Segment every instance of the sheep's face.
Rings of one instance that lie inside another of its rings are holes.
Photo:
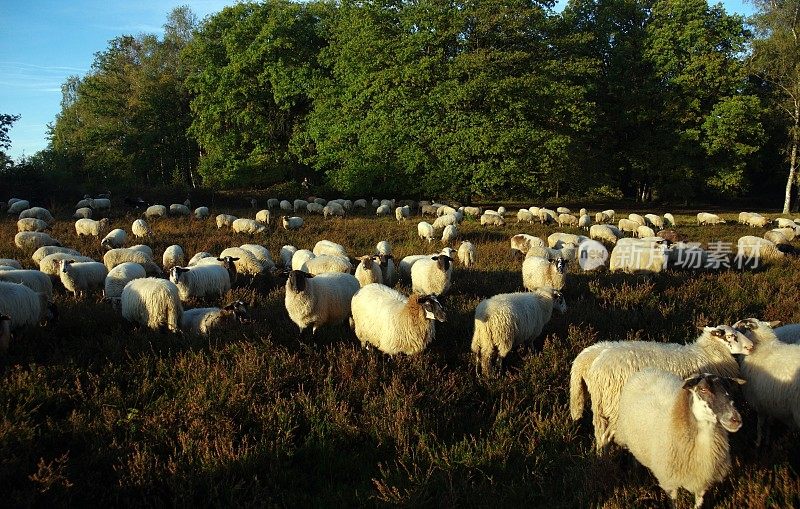
[[[425,318],[429,320],[436,320],[442,322],[446,322],[446,314],[436,295],[427,295],[419,298],[418,301],[425,313]]]
[[[742,334],[750,340],[757,339],[760,337],[774,335],[773,329],[781,325],[782,322],[778,321],[767,322],[751,317],[739,321],[734,324],[733,327],[736,331]]]
[[[289,274],[286,285],[288,289],[295,293],[300,293],[306,290],[307,283],[306,279],[315,277],[313,275],[303,271],[299,270],[292,270]]]
[[[725,429],[730,432],[736,432],[741,428],[742,424],[741,416],[735,407],[729,390],[732,383],[744,384],[744,380],[736,378],[725,378],[706,373],[688,378],[684,381],[683,388],[690,393],[692,400],[692,412],[697,420],[720,424]]]
[[[731,354],[739,354],[748,355],[752,352],[753,346],[752,340],[733,327],[726,325],[719,325],[715,327],[704,327],[704,332],[708,333],[714,339],[719,341],[727,347]]]
[[[249,322],[249,311],[247,306],[242,300],[237,300],[225,306],[224,310],[232,312],[235,317],[241,322]]]
[[[446,255],[438,255],[430,258],[437,261],[437,265],[442,272],[447,272],[451,268],[452,258]]]
[[[561,274],[565,274],[566,270],[566,263],[564,259],[560,257],[553,262],[555,266],[558,273]]]
[[[70,265],[76,261],[72,260],[60,260],[58,263],[59,270],[64,273],[67,273]]]
[[[176,266],[170,270],[169,275],[169,280],[177,285],[181,279],[181,275],[189,271],[190,269]]]
[[[554,290],[553,293],[553,309],[558,311],[561,313],[565,313],[567,310],[567,306],[564,297],[562,293]]]

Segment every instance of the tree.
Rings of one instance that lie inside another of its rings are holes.
[[[0,168],[5,168],[12,163],[12,160],[6,155],[5,150],[9,149],[11,145],[11,141],[8,133],[15,122],[21,118],[20,115],[6,114],[0,114]]]
[[[787,127],[789,172],[786,184],[783,208],[783,213],[790,213],[792,187],[798,179],[798,150],[800,146],[800,0],[752,0],[758,11],[751,19],[751,23],[755,26],[758,37],[754,40],[750,64],[755,73],[772,86],[771,98],[775,107],[785,120]],[[798,186],[798,201],[800,201],[800,186]]]

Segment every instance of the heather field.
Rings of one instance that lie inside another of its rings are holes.
[[[669,507],[670,501],[650,473],[622,449],[600,458],[594,454],[591,417],[573,423],[567,410],[570,362],[584,348],[600,340],[692,341],[698,326],[732,322],[749,316],[800,323],[800,259],[787,259],[751,270],[672,270],[650,277],[582,271],[573,263],[564,293],[569,311],[555,315],[533,347],[511,354],[505,375],[489,379],[477,378],[470,350],[473,314],[478,301],[496,294],[522,290],[521,263],[509,250],[509,237],[522,232],[545,237],[556,230],[579,233],[579,229],[523,224],[509,216],[506,227],[483,227],[472,218],[460,224],[461,237],[477,245],[477,265],[471,270],[456,266],[451,293],[443,299],[448,321],[437,325],[436,341],[420,356],[391,358],[362,348],[347,326],[321,329],[314,338],[300,339],[284,308],[282,279],[263,279],[235,288],[220,304],[239,298],[251,304],[253,320],[203,338],[132,330],[99,295],[81,301],[57,291],[60,320],[55,325],[32,330],[0,359],[0,492],[3,506],[78,506],[461,507]],[[156,237],[150,244],[159,260],[166,245],[180,244],[187,255],[255,242],[266,245],[275,257],[284,243],[310,249],[321,238],[345,245],[351,258],[372,252],[378,240],[390,240],[396,257],[439,251],[442,246],[417,239],[418,215],[403,223],[365,213],[331,220],[308,214],[303,229],[290,233],[271,225],[268,234],[254,238],[215,228],[213,216],[222,212],[253,218],[257,210],[215,207],[207,220],[169,218],[150,222]],[[706,495],[706,508],[800,507],[800,433],[775,425],[769,445],[755,449],[755,417],[739,399],[745,427],[731,436],[733,466],[730,476]],[[651,210],[676,214],[677,230],[696,242],[735,242],[741,235],[763,235],[764,230],[736,224],[738,210],[721,212],[728,224],[697,227],[693,211]],[[65,245],[99,260],[103,253],[97,239],[77,239],[70,208],[52,209],[58,220],[51,234]],[[33,269],[30,253],[15,248],[16,218],[0,217],[0,258],[16,258]],[[115,204],[110,227],[129,230],[135,214]],[[680,507],[691,507],[692,497],[682,491]]]

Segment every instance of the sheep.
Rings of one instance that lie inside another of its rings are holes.
[[[655,237],[655,233],[653,229],[648,226],[642,226],[640,225],[637,229],[635,235],[640,238]]]
[[[237,273],[252,276],[257,276],[264,273],[267,269],[257,256],[249,251],[239,247],[231,247],[225,249],[220,253],[219,258],[223,259],[227,257],[235,258],[235,266]],[[273,262],[272,267],[275,267]]]
[[[50,225],[46,222],[42,220],[35,218],[25,218],[17,220],[17,226],[18,232],[28,231],[39,232],[43,232],[46,230],[50,229]]]
[[[791,241],[784,234],[781,230],[774,229],[764,233],[763,238],[771,242],[776,245],[782,244],[789,245]]]
[[[437,211],[439,207],[439,206],[432,205],[428,204],[424,204],[420,206],[421,214],[423,217],[427,214],[429,214],[433,216],[436,216]]]
[[[738,239],[737,246],[736,265],[742,267],[749,263],[757,263],[761,260],[769,261],[784,258],[784,253],[777,249],[776,245],[769,240],[753,236],[743,236]]]
[[[624,242],[620,239],[613,249],[609,258],[609,270],[613,272],[617,271],[621,271],[632,274],[644,274],[657,273],[661,272],[667,268],[667,249],[663,244],[646,241],[639,241],[634,243]]]
[[[523,255],[527,254],[532,247],[545,247],[545,243],[541,238],[526,234],[517,234],[512,236],[510,240],[511,249],[514,254],[519,253]]]
[[[103,198],[97,197],[99,198],[90,199],[89,204],[90,207],[96,210],[109,210],[111,207],[111,202],[109,198]]]
[[[135,279],[144,278],[147,276],[143,267],[139,263],[126,262],[118,265],[107,273],[104,283],[103,298],[116,306],[119,305],[123,289],[127,283]]]
[[[465,208],[464,206],[462,212],[466,215],[476,218],[480,217],[482,215],[482,211],[480,207],[470,206],[466,206]]]
[[[570,214],[563,213],[558,215],[557,220],[559,227],[570,226],[578,226],[579,222],[578,218]]]
[[[60,280],[65,289],[73,293],[76,298],[82,297],[95,290],[99,290],[103,288],[108,271],[103,263],[93,261],[89,262],[76,262],[71,259],[67,259],[59,261],[59,274]]]
[[[615,245],[619,237],[616,235],[615,230],[608,225],[602,224],[595,224],[590,227],[589,236],[591,239],[600,241],[607,244]]]
[[[466,268],[471,268],[475,264],[476,256],[476,249],[473,243],[469,241],[462,241],[459,247],[457,256],[459,261]]]
[[[103,257],[103,262],[109,271],[117,265],[126,262],[138,263],[144,267],[149,276],[159,276],[163,274],[162,270],[153,262],[151,257],[141,251],[130,248],[119,248],[113,249],[106,252]]]
[[[381,271],[381,278],[382,284],[391,287],[395,285],[399,278],[399,274],[395,264],[393,255],[389,254],[379,254],[377,255],[379,262],[379,267]]]
[[[663,216],[664,222],[664,226],[663,224],[662,228],[667,227],[673,227],[677,225],[677,223],[674,217],[671,213],[665,213]]]
[[[90,219],[78,219],[75,223],[75,229],[78,236],[92,236],[97,237],[107,229],[109,224],[109,218],[104,218],[98,221]]]
[[[444,228],[449,225],[454,225],[458,223],[458,220],[456,216],[452,214],[446,214],[438,217],[434,222],[432,226],[436,230]]]
[[[644,226],[647,224],[645,218],[639,214],[631,213],[628,217],[629,220],[634,222],[638,224],[640,226]]]
[[[603,212],[597,212],[595,215],[595,222],[599,224],[606,223],[611,221],[611,218],[608,216]]]
[[[31,257],[33,261],[36,265],[39,265],[43,258],[51,254],[56,253],[66,253],[77,256],[80,256],[80,253],[76,250],[60,246],[42,246],[35,251]]]
[[[753,352],[741,360],[741,375],[748,381],[743,390],[745,399],[758,414],[756,446],[761,444],[763,427],[767,419],[775,418],[787,424],[800,427],[800,368],[800,345],[784,343],[777,337],[773,328],[778,326],[781,322],[766,322],[751,317],[735,323],[734,327],[743,332],[754,344]]]
[[[344,258],[348,258],[347,252],[343,246],[337,243],[327,240],[320,240],[315,245],[312,251],[315,256],[326,255],[338,256]]]
[[[127,234],[124,230],[120,229],[114,229],[109,232],[101,241],[101,247],[107,250],[110,249],[123,247],[125,243],[127,238]]]
[[[174,203],[169,206],[169,214],[173,216],[178,216],[187,217],[191,215],[191,211],[188,206],[184,204]]]
[[[383,199],[381,200],[380,201],[380,205],[384,205],[390,208],[391,209],[395,207],[395,201],[394,199],[388,200],[390,199]]]
[[[591,218],[588,214],[584,214],[579,217],[578,224],[579,227],[585,230],[589,230],[589,229],[591,225]]]
[[[421,239],[426,239],[430,243],[433,239],[435,234],[433,225],[424,221],[418,223],[417,229],[418,231],[418,237]]]
[[[774,329],[775,334],[782,342],[787,343],[796,344],[800,344],[800,324],[786,324],[781,326]]]
[[[785,236],[788,241],[794,240],[800,233],[797,228],[783,227],[785,228],[776,228],[770,231],[779,232]]]
[[[393,289],[381,284],[371,284],[360,289],[352,299],[352,314],[350,324],[363,347],[373,346],[385,354],[394,355],[401,353],[407,355],[414,355],[423,351],[435,338],[435,321],[446,322],[446,314],[435,295],[420,295],[415,293],[407,297]]]
[[[618,224],[618,228],[622,233],[629,232],[634,235],[640,225],[636,222],[629,219],[624,218],[619,220]]]
[[[192,267],[198,265],[203,259],[210,258],[215,258],[214,255],[208,252],[201,251],[192,256],[192,257],[187,264],[188,267]]]
[[[164,270],[168,271],[173,267],[182,265],[185,261],[185,255],[181,246],[177,245],[171,245],[164,249],[162,256],[162,265]]]
[[[457,239],[459,235],[458,229],[456,225],[449,225],[444,228],[442,236],[442,243],[446,245],[451,243]]]
[[[313,203],[321,206],[323,207],[329,202],[325,199],[320,197],[316,197],[311,201],[309,201],[309,206]]]
[[[46,222],[44,223],[52,224],[55,220],[50,211],[44,208],[40,207],[34,207],[24,210],[19,214],[18,219],[36,219]]]
[[[792,219],[780,217],[774,220],[774,221],[780,229],[781,228],[789,227],[794,229],[797,225]],[[19,216],[22,217],[22,215]]]
[[[654,229],[664,229],[664,221],[661,216],[653,214],[645,214],[644,218],[646,222],[646,226],[649,226]]]
[[[339,256],[322,254],[306,261],[299,270],[315,275],[333,272],[350,273],[352,270],[352,265],[347,258]]]
[[[22,269],[22,265],[21,264],[18,260],[14,259],[4,258],[0,258],[0,266],[11,267],[15,269]]]
[[[292,245],[285,245],[281,247],[279,254],[282,264],[282,266],[286,268],[291,267],[292,261],[294,255],[297,251],[296,247]]]
[[[39,270],[49,276],[56,281],[60,279],[59,270],[59,262],[62,260],[67,260],[71,259],[77,262],[91,262],[95,261],[94,259],[70,253],[57,252],[48,255],[41,259],[39,263]]]
[[[167,207],[163,205],[158,204],[156,205],[151,205],[146,209],[144,214],[146,218],[151,219],[159,218],[167,216]]]
[[[532,213],[527,209],[520,209],[517,213],[517,223],[524,222],[533,223],[534,217]]]
[[[358,199],[353,202],[353,208],[366,208],[367,204],[365,199]]]
[[[379,262],[375,262],[380,257],[372,255],[365,255],[360,258],[354,274],[361,287],[374,283],[383,283],[383,276]]]
[[[395,212],[395,217],[398,222],[404,221],[410,217],[410,208],[407,206],[403,207],[396,207]]]
[[[376,244],[375,254],[380,255],[392,255],[392,250],[391,245],[389,241],[383,240]]]
[[[20,200],[12,203],[9,199],[7,214],[12,215],[16,215],[31,207],[27,200]]]
[[[208,207],[203,206],[201,207],[197,207],[194,211],[194,217],[197,219],[205,219],[209,217],[210,216],[210,212]]]
[[[243,233],[247,234],[252,235],[263,233],[266,231],[266,227],[262,224],[256,221],[249,219],[244,218],[240,218],[235,220],[232,224],[232,228],[234,232],[239,233]]]
[[[289,212],[293,212],[293,204],[287,200],[281,200],[279,203],[279,207],[282,211]]]
[[[223,227],[232,227],[233,224],[238,218],[235,216],[227,214],[218,214],[215,218],[217,229],[221,229]]]
[[[697,219],[698,225],[707,225],[724,224],[727,222],[718,216],[719,215],[703,212],[697,213]]]
[[[341,204],[334,202],[330,202],[325,206],[321,209],[324,218],[332,217],[336,216],[343,217],[345,216],[345,210]]]
[[[492,366],[494,357],[499,362],[501,372],[507,354],[518,344],[529,344],[541,334],[546,323],[550,320],[554,309],[562,313],[566,312],[567,307],[563,297],[559,292],[550,288],[538,288],[531,292],[524,292],[499,294],[480,302],[476,308],[474,316],[474,331],[470,349],[475,357],[477,374],[491,375],[494,370]]]
[[[276,198],[269,198],[267,201],[267,207],[268,209],[272,209],[279,208],[280,204],[280,200]]]
[[[135,251],[138,251],[146,255],[151,261],[154,257],[154,253],[151,247],[147,245],[142,244],[138,244],[129,247],[128,249]]]
[[[172,267],[169,274],[169,279],[177,286],[181,301],[186,301],[192,297],[201,298],[222,298],[231,288],[231,279],[228,270],[222,265],[211,264],[195,266],[187,268],[178,266]]]
[[[289,273],[285,288],[285,306],[291,320],[299,327],[301,336],[308,327],[312,327],[312,336],[318,328],[327,325],[333,325],[343,322],[351,314],[351,301],[353,297],[360,288],[358,280],[351,274],[338,272],[315,275],[300,270],[294,270]]]
[[[154,330],[166,327],[169,331],[177,333],[180,331],[181,318],[183,311],[177,286],[169,280],[151,277],[135,279],[127,283],[122,291],[120,304],[122,317],[127,321],[140,324]]]
[[[505,221],[501,216],[493,214],[488,214],[485,212],[480,218],[480,224],[483,226],[487,225],[494,226],[505,226]]]
[[[76,210],[72,217],[72,218],[76,219],[85,218],[91,219],[93,215],[93,210],[89,207],[81,207]]]
[[[233,322],[236,320],[244,320],[248,315],[248,311],[244,302],[238,300],[222,308],[213,307],[207,308],[197,308],[186,310],[185,309],[181,317],[181,329],[185,334],[200,335],[207,335],[217,328]]]
[[[34,251],[43,246],[60,246],[59,242],[46,233],[40,232],[20,232],[15,235],[14,240],[16,246],[21,249],[28,251]]]
[[[577,247],[582,242],[589,239],[585,236],[559,232],[556,232],[548,236],[547,243],[547,247],[558,249],[567,246]]]
[[[767,227],[770,221],[768,218],[758,215],[751,215],[747,220],[747,224],[752,227]]]
[[[303,224],[303,219],[297,216],[289,217],[285,216],[281,216],[282,225],[285,230],[298,230]]]
[[[738,354],[748,355],[753,347],[753,342],[728,325],[707,326],[694,342],[688,344],[662,343],[638,341],[608,341],[596,344],[581,352],[572,363],[570,382],[570,412],[574,421],[583,415],[586,394],[590,395],[596,445],[596,450],[601,453],[614,437],[619,407],[619,394],[622,387],[631,374],[646,367],[655,367],[685,377],[697,372],[707,372],[721,376],[736,377],[739,373],[739,367],[733,355]],[[594,359],[590,364],[581,359],[585,353]]]
[[[451,279],[453,267],[452,263],[453,259],[445,255],[436,255],[431,257],[427,257],[414,263],[411,269],[412,292],[423,295],[434,294],[440,296],[446,293],[449,289],[451,285]]]
[[[696,509],[702,506],[705,492],[715,483],[721,482],[727,475],[731,466],[728,437],[728,432],[736,432],[742,427],[742,420],[728,392],[730,381],[744,384],[744,380],[721,378],[709,373],[697,374],[685,379],[665,371],[649,368],[632,375],[622,388],[620,399],[620,412],[615,441],[620,445],[627,448],[636,459],[650,470],[676,505],[679,488],[684,488],[694,495]]]
[[[268,225],[270,221],[270,209],[263,209],[256,213],[255,221],[264,225]]]
[[[571,214],[571,210],[569,208],[561,206],[562,207],[557,207],[556,212],[559,214]]]
[[[291,262],[291,270],[300,270],[305,263],[307,261],[315,257],[315,256],[311,250],[304,249],[300,249],[295,251],[292,257]]]
[[[151,237],[155,236],[152,230],[149,226],[144,219],[137,219],[132,223],[131,230],[135,237],[140,238]]]
[[[659,230],[655,235],[656,237],[661,238],[668,242],[672,244],[686,242],[688,238],[686,235],[678,233],[674,230],[671,229],[667,230]]]
[[[377,207],[375,212],[376,216],[385,216],[389,214],[391,209],[389,205],[383,204]]]
[[[579,217],[585,215],[589,215],[588,212],[589,211],[585,208],[581,208],[578,215]]]
[[[0,353],[7,351],[11,332],[39,324],[44,321],[56,318],[57,314],[55,306],[50,302],[45,294],[36,292],[25,285],[17,283],[0,281],[0,315],[10,317],[10,324],[3,324],[6,329],[0,342]]]
[[[23,284],[36,292],[45,294],[49,300],[52,300],[53,294],[53,284],[50,276],[39,270],[25,270],[17,268],[10,270],[0,270],[0,281],[19,283]]]
[[[527,290],[532,291],[540,287],[548,287],[558,290],[562,290],[566,282],[566,262],[562,257],[552,261],[537,257],[527,257],[524,261],[522,267],[522,275],[523,285]]]

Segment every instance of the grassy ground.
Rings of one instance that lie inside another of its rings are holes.
[[[255,321],[202,339],[127,330],[115,311],[95,298],[79,302],[60,293],[56,298],[62,317],[56,326],[32,331],[0,360],[0,491],[7,506],[50,505],[208,506],[230,505],[344,507],[396,505],[450,507],[667,507],[669,500],[650,473],[622,450],[600,459],[593,455],[591,421],[571,422],[568,412],[568,378],[571,361],[582,348],[600,340],[690,341],[699,325],[733,322],[749,316],[800,323],[800,260],[789,260],[755,271],[669,272],[650,278],[600,273],[574,273],[565,292],[569,311],[551,321],[534,350],[512,354],[506,376],[490,380],[476,379],[469,349],[473,312],[479,301],[494,294],[521,290],[520,262],[510,255],[508,238],[521,231],[546,237],[554,228],[510,222],[502,229],[483,229],[474,219],[461,225],[462,237],[477,244],[477,268],[469,271],[456,267],[452,292],[444,301],[449,321],[437,325],[437,341],[421,356],[390,358],[364,350],[346,327],[323,328],[315,339],[300,342],[283,306],[283,288],[263,282],[233,290],[231,297],[252,302]],[[744,408],[745,427],[731,437],[734,464],[731,475],[706,497],[708,507],[792,507],[800,504],[800,446],[798,431],[776,428],[768,448],[754,449],[754,416]],[[267,245],[275,257],[284,243],[309,248],[323,237],[343,244],[352,256],[371,253],[379,240],[390,239],[397,257],[441,249],[416,239],[416,219],[399,225],[389,218],[357,216],[338,221],[306,216],[306,226],[298,232],[273,231],[257,241]],[[189,256],[200,250],[217,252],[252,240],[217,228],[211,220],[167,219],[152,223],[157,238],[151,244],[158,256],[168,244],[179,243]],[[679,230],[695,241],[734,241],[756,231],[736,224],[736,212],[730,212],[727,225],[696,227],[692,215],[678,215]],[[61,210],[52,234],[64,244],[100,260],[99,241],[76,239],[70,210]],[[32,267],[30,256],[14,247],[15,221],[4,217],[0,221],[0,257],[13,257]],[[134,217],[118,211],[110,226],[128,229]],[[252,218],[253,210],[224,210]],[[683,493],[682,506],[689,506],[691,497]]]

